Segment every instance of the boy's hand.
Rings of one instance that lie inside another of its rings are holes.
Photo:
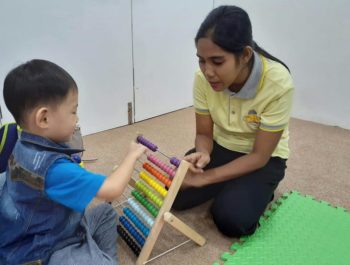
[[[192,164],[190,167],[190,171],[191,171],[194,173],[201,173],[203,172],[203,168],[210,162],[210,155],[206,153],[200,152],[195,152],[184,157],[184,159]]]
[[[131,142],[129,147],[128,154],[129,155],[133,156],[136,160],[137,159],[143,155],[147,150],[147,149],[148,148],[143,145],[135,142]]]
[[[144,146],[135,142],[131,142],[129,146],[128,153],[118,167],[113,171],[109,177],[105,179],[102,185],[98,191],[96,195],[97,198],[102,199],[108,201],[112,201],[118,197],[123,194],[124,191],[127,186],[129,181],[132,176],[137,159],[145,153],[148,148]]]

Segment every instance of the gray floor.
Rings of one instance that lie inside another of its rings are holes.
[[[290,146],[292,153],[288,163],[287,175],[278,188],[276,194],[278,198],[282,193],[294,190],[313,196],[318,200],[324,200],[335,206],[341,206],[350,211],[350,131],[338,127],[328,126],[292,118],[290,126]],[[177,156],[181,158],[186,151],[192,147],[195,133],[194,120],[194,113],[192,108],[188,108],[127,126],[122,127],[83,137],[86,149],[84,158],[99,158],[95,163],[86,163],[86,167],[90,170],[108,175],[112,169],[124,156],[130,141],[134,139],[137,134],[141,133],[157,145],[162,152],[170,156]],[[208,240],[204,247],[197,247],[194,243],[189,243],[149,264],[189,264],[193,265],[210,264],[219,259],[221,253],[228,250],[234,239],[225,237],[217,231],[207,211],[209,203],[175,215],[194,228]],[[161,235],[155,247],[154,255],[182,242],[184,238],[168,226]],[[133,254],[123,242],[119,241],[118,244],[120,261],[122,265],[134,264],[135,260]]]

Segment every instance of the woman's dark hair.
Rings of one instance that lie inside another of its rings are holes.
[[[195,38],[195,42],[197,45],[199,38],[209,38],[217,45],[223,49],[236,55],[242,54],[244,47],[251,46],[253,50],[261,54],[265,57],[278,62],[285,66],[289,70],[289,69],[285,63],[273,56],[257,45],[252,36],[252,28],[249,16],[244,10],[236,6],[219,6],[210,12],[202,23]]]
[[[34,59],[15,68],[9,72],[4,81],[3,94],[5,103],[9,111],[10,111],[17,123],[21,125],[24,121],[24,114],[40,104],[57,104],[63,101],[71,90],[77,91],[77,87],[75,82],[71,76],[61,67],[49,61]]]

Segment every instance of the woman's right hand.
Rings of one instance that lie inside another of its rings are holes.
[[[191,171],[195,173],[199,173],[203,172],[203,168],[210,162],[210,156],[208,153],[200,152],[194,152],[196,153],[192,153],[184,157],[184,161],[185,160],[191,163],[192,165],[190,168]]]

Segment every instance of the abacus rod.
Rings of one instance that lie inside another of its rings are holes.
[[[168,158],[171,158],[162,152],[158,150],[156,151],[158,152],[164,156]]]
[[[191,241],[190,239],[188,240],[183,242],[177,245],[172,248],[165,251],[154,257],[153,257],[142,264],[146,264],[166,254],[186,244]]]
[[[168,156],[159,150],[157,145],[154,144],[148,140],[142,135],[138,135],[140,136],[137,136],[136,141],[145,146],[150,150],[153,152],[158,152],[170,160],[170,163],[178,167],[180,163],[179,159],[172,157],[172,158]],[[174,161],[175,158],[175,163]]]
[[[174,157],[170,157],[158,150],[157,151],[164,156],[169,159],[170,163],[171,164],[177,167],[179,166],[180,160],[178,158]],[[174,158],[177,162],[178,163],[174,164],[173,160]]]

